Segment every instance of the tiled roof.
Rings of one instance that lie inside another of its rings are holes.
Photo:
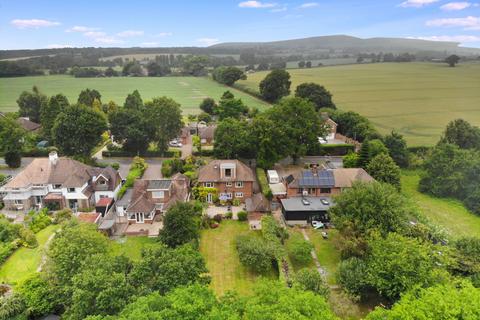
[[[255,181],[255,177],[252,170],[246,165],[238,160],[214,160],[209,163],[201,168],[199,171],[198,182],[209,182],[232,181],[240,181],[251,182]],[[236,170],[236,174],[235,179],[226,179],[220,177],[220,164],[235,164]]]

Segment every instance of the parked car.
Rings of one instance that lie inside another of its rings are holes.
[[[169,146],[174,147],[182,147],[182,143],[177,139],[175,139],[169,142]]]
[[[322,222],[318,221],[314,221],[316,220],[312,221],[312,223],[311,223],[313,228],[315,229],[319,229],[324,228],[324,224]]]

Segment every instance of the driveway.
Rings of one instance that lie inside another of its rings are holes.
[[[181,148],[181,153],[182,153],[181,157],[182,159],[186,159],[187,157],[191,156],[193,152],[193,148],[192,135],[189,135],[187,139],[187,143],[183,144]]]
[[[228,212],[227,207],[228,206],[218,206],[210,205],[206,210],[206,214],[212,219],[215,215],[219,214],[223,216]],[[244,210],[244,206],[243,205],[241,206],[231,206],[232,212],[232,219],[234,220],[238,220],[237,213]]]

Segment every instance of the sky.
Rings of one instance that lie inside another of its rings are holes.
[[[72,47],[134,47],[206,46],[221,42],[254,41],[272,41],[326,35],[344,34],[363,38],[378,37],[397,37],[460,42],[463,46],[480,47],[480,0],[453,1],[437,0],[306,0],[302,1],[294,0],[237,1],[231,0],[94,0],[0,0],[0,49],[26,49]]]

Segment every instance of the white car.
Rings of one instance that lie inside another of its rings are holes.
[[[171,141],[170,140],[169,145],[172,147],[182,147],[182,143],[179,140],[175,139]]]
[[[324,228],[324,224],[322,222],[318,221],[312,221],[311,223],[313,228],[315,229],[319,229]]]

